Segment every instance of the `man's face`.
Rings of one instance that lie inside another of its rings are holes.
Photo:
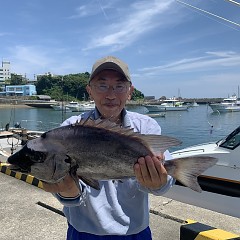
[[[100,113],[101,113],[102,117],[107,118],[113,121],[117,121],[120,119],[120,115],[122,110],[125,106],[126,102],[130,98],[134,88],[129,82],[125,80],[121,73],[111,70],[104,70],[96,75],[91,81],[87,87],[87,90],[90,96],[95,102],[96,106]]]

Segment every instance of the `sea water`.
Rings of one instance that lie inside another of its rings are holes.
[[[171,150],[175,150],[194,145],[209,142],[217,141],[225,137],[240,125],[240,112],[220,113],[213,113],[211,109],[208,105],[199,105],[201,106],[189,108],[188,111],[177,111],[171,112],[169,111],[165,113],[165,117],[158,117],[154,118],[161,127],[163,135],[166,135],[174,137],[182,141],[182,145],[171,149]],[[30,108],[8,108],[0,109],[0,128],[4,128],[8,122],[10,126],[14,126],[16,123],[20,123],[21,126],[32,130],[37,130],[46,131],[59,126],[63,120],[71,116],[81,114],[77,112],[66,112],[56,111],[52,109]],[[146,108],[139,106],[128,107],[128,110],[146,114],[147,112]]]

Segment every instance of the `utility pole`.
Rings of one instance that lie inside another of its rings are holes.
[[[63,102],[64,98],[63,100],[64,96],[63,98],[64,94],[63,93],[64,93],[63,88],[63,75],[61,81],[62,89],[62,123],[64,120],[64,105],[63,107],[64,104]]]

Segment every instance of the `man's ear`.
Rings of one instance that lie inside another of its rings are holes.
[[[90,100],[93,100],[91,93],[91,89],[89,85],[88,86],[87,84],[86,89],[89,95]]]
[[[128,100],[131,100],[132,94],[134,90],[134,86],[132,84],[130,87],[129,93]]]

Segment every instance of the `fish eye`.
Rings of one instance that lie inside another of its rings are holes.
[[[35,151],[29,154],[26,154],[26,156],[28,156],[31,161],[37,163],[44,162],[44,161],[46,158],[46,154],[42,152],[39,152]]]
[[[71,163],[71,159],[68,155],[67,157],[64,161],[67,163]]]

